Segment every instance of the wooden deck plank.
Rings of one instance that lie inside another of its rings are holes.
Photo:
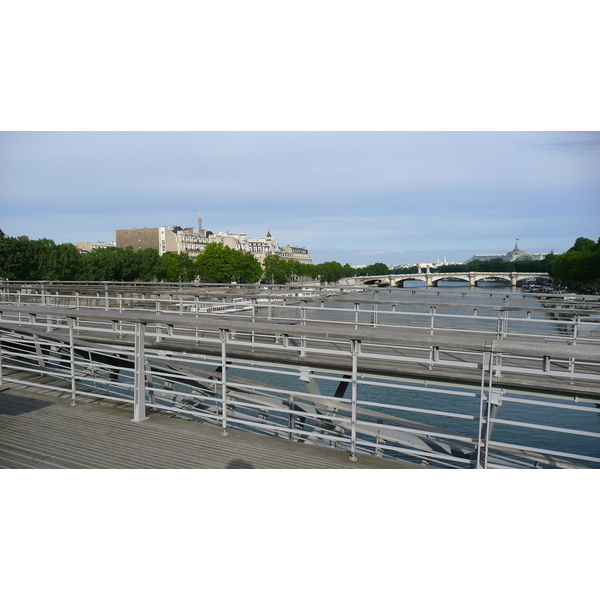
[[[215,469],[238,468],[283,469],[375,469],[424,468],[418,464],[369,456],[360,456],[358,461],[351,462],[346,451],[293,442],[230,429],[227,437],[222,436],[220,427],[156,415],[141,423],[132,423],[132,410],[86,402],[71,407],[69,393],[50,395],[26,385],[12,385],[10,390],[0,393],[0,467],[14,469],[32,468],[159,469]]]

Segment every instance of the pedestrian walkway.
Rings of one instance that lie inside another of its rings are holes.
[[[0,467],[19,469],[31,468],[154,469],[253,469],[380,469],[425,468],[418,464],[369,456],[360,456],[356,462],[351,462],[346,451],[304,444],[231,429],[225,438],[218,427],[155,414],[141,423],[132,423],[132,409],[81,401],[72,407],[69,392],[48,392],[24,383],[11,386],[0,393]]]

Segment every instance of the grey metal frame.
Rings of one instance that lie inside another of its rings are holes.
[[[247,294],[245,308],[254,320],[260,317],[263,310],[267,320],[299,322],[303,325],[345,325],[352,323],[355,329],[383,327],[402,330],[428,331],[432,336],[436,333],[470,333],[482,335],[493,333],[496,339],[563,340],[567,338],[576,343],[596,343],[600,341],[600,321],[597,303],[589,303],[595,298],[582,296],[566,301],[563,296],[548,296],[546,307],[533,307],[517,303],[531,297],[524,294],[501,294],[502,303],[487,304],[480,298],[466,305],[457,306],[442,299],[426,300],[431,294],[422,293],[422,301],[402,302],[415,294],[407,294],[398,299],[382,300],[383,295],[377,289],[373,293],[373,300],[360,302],[341,296],[335,298],[336,303],[351,303],[352,307],[347,308],[324,306],[324,298],[306,298],[268,293]],[[201,295],[210,296],[210,288],[182,288],[181,284],[160,284],[160,286],[148,284],[90,284],[88,293],[86,287],[45,282],[31,283],[3,282],[0,286],[0,305],[31,305],[86,308],[108,311],[118,309],[118,313],[143,311],[153,314],[182,314],[191,310],[196,316],[203,305],[213,305],[214,313],[235,310],[235,302],[200,302]],[[242,286],[231,287],[230,295],[239,295]],[[549,324],[563,331],[549,334],[547,330]],[[463,314],[456,309],[472,309],[472,314]],[[316,287],[315,293],[329,293]],[[337,314],[340,318],[331,318],[330,314]],[[273,308],[279,314],[274,317]]]
[[[225,436],[231,427],[242,427],[285,437],[348,448],[350,460],[356,460],[362,452],[411,457],[443,466],[469,466],[479,468],[529,466],[538,462],[560,467],[600,463],[598,456],[510,443],[493,436],[494,424],[582,436],[595,444],[600,435],[594,432],[498,418],[503,401],[545,408],[598,412],[595,408],[580,405],[600,402],[600,354],[596,344],[534,343],[508,342],[504,336],[493,340],[463,339],[454,332],[452,336],[404,334],[382,325],[358,329],[354,320],[343,325],[309,321],[302,306],[302,320],[294,324],[273,318],[260,321],[255,314],[250,320],[193,314],[124,310],[121,296],[118,307],[111,308],[102,294],[102,311],[81,308],[81,293],[72,309],[49,306],[50,295],[45,291],[38,306],[6,303],[0,309],[0,384],[19,382],[18,372],[45,375],[69,382],[72,400],[96,398],[116,399],[133,405],[133,422],[148,419],[147,410],[166,411],[220,425]],[[374,424],[369,412],[387,408],[361,396],[370,387],[422,390],[439,394],[479,398],[479,415],[396,404],[393,411],[477,421],[477,434],[473,436],[419,427],[382,413],[383,422]],[[311,383],[307,392],[231,380],[227,371],[232,367],[249,372],[285,373]],[[131,357],[132,367],[120,367],[122,381],[107,380],[107,357]],[[507,388],[502,378],[512,377],[530,381],[521,387],[523,393],[564,399],[552,402],[519,397],[519,387]],[[350,385],[350,398],[320,393],[318,381]],[[216,392],[201,399],[209,408],[194,408],[196,384]],[[181,381],[189,381],[189,391],[167,388],[176,373]],[[430,369],[433,383],[423,387],[427,374],[411,373],[412,368]],[[221,369],[219,375],[193,374],[196,367]],[[435,378],[437,369],[455,370],[454,375]],[[68,356],[68,369],[50,355]],[[166,361],[171,371],[160,374],[155,368]],[[452,453],[458,448],[473,448],[473,455]],[[249,352],[260,353],[259,360],[244,357]],[[54,385],[41,382],[40,389],[53,389]],[[317,423],[300,430],[299,425],[310,421]],[[319,365],[306,370],[305,361]],[[20,350],[9,347],[18,342]],[[159,402],[171,398],[170,405]]]

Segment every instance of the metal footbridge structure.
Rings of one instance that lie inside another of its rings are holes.
[[[600,463],[600,431],[597,426],[600,401],[600,309],[594,297],[546,295],[542,303],[529,302],[525,294],[489,294],[488,299],[463,292],[459,303],[450,295],[368,293],[357,296],[328,288],[300,288],[145,284],[1,282],[0,287],[0,390],[28,379],[41,390],[69,389],[74,412],[79,404],[111,401],[131,411],[132,421],[140,424],[155,414],[164,413],[218,428],[225,437],[234,429],[347,451],[350,462],[371,455],[449,468],[556,468],[597,467]]]

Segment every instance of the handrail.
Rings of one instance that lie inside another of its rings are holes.
[[[595,349],[579,345],[529,343],[451,335],[402,332],[381,327],[355,330],[352,325],[319,325],[206,314],[181,314],[128,311],[4,305],[0,308],[0,382],[18,382],[18,377],[1,373],[7,365],[24,373],[49,375],[72,382],[73,397],[114,398],[133,405],[136,421],[146,417],[146,408],[179,412],[219,425],[225,433],[232,426],[345,447],[354,459],[363,451],[408,457],[441,465],[516,466],[527,460],[500,449],[501,444],[523,447],[539,462],[556,465],[551,453],[580,456],[580,452],[535,447],[499,439],[492,427],[516,423],[517,428],[526,429],[533,421],[497,417],[497,410],[509,390],[558,397],[577,413],[581,401],[592,403],[600,401],[600,357]],[[419,392],[436,395],[441,403],[450,385],[460,408],[445,408],[443,404],[427,406],[385,401],[388,394]],[[408,412],[428,418],[478,424],[479,434],[408,421],[402,414]],[[305,380],[309,393],[300,393],[277,383],[273,388],[251,378],[260,373]],[[560,425],[544,425],[571,435],[596,437],[596,433]],[[246,380],[224,375],[233,366],[247,373]],[[338,386],[334,394],[318,389],[317,383]],[[370,399],[371,391],[386,390],[381,400]],[[535,411],[553,411],[545,402],[536,404]],[[351,399],[343,396],[350,381],[353,391]],[[549,360],[561,371],[555,377]],[[473,404],[480,402],[479,417]],[[589,463],[598,459],[591,453]]]

